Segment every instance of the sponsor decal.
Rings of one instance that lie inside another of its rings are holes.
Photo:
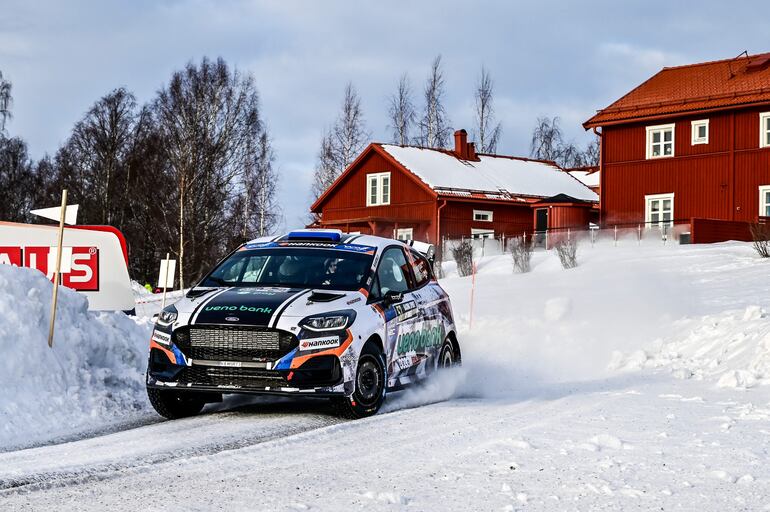
[[[299,347],[301,351],[308,350],[312,350],[334,348],[340,346],[340,340],[339,336],[326,336],[328,337],[304,339],[300,341]]]
[[[69,288],[80,291],[99,291],[99,252],[97,247],[65,246],[62,251],[62,257],[69,257],[71,261],[62,263],[62,268],[68,270],[61,273],[61,284]],[[56,247],[42,246],[5,246],[0,248],[0,264],[7,264],[17,266],[23,266],[36,269],[44,273],[52,281],[55,268]]]
[[[219,364],[220,367],[242,367],[242,362],[236,361],[220,361]]]
[[[376,249],[375,247],[355,244],[338,244],[335,248],[337,249],[350,251],[354,252],[369,253],[369,252],[373,253]]]
[[[270,314],[273,310],[272,308],[264,307],[257,307],[241,305],[239,306],[234,305],[230,306],[208,306],[203,309],[203,311],[210,312],[219,311],[223,312],[232,311],[249,312]],[[232,317],[236,320],[239,318]]]
[[[231,322],[238,322],[240,319],[237,317],[229,316],[224,318],[226,319],[224,320]]]
[[[350,300],[346,302],[347,305],[351,305],[361,301],[362,300],[361,297],[357,297],[357,298]]]
[[[417,315],[418,311],[417,306],[415,301],[410,301],[398,304],[395,304],[394,307],[398,320],[405,320],[413,317]]]
[[[402,371],[420,362],[420,358],[415,354],[410,354],[412,355],[407,355],[400,357],[394,361],[394,363],[398,371]]]
[[[151,340],[168,346],[171,342],[171,335],[155,330],[153,333]]]
[[[444,329],[442,324],[431,326],[412,332],[400,333],[397,339],[397,354],[403,354],[415,351],[422,351],[428,348],[441,346],[445,337]]]

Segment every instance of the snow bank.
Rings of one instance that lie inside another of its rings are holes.
[[[747,388],[770,382],[770,319],[765,312],[770,309],[770,275],[767,262],[757,257],[748,244],[737,243],[697,246],[621,241],[620,245],[584,243],[578,247],[578,268],[563,271],[555,253],[538,250],[533,257],[532,273],[514,274],[510,253],[478,259],[472,327],[470,323],[471,278],[458,278],[452,262],[444,265],[446,277],[440,281],[452,298],[463,354],[463,368],[399,399],[393,407],[407,407],[457,396],[523,400],[548,396],[557,384],[584,383],[615,377],[618,369],[664,368],[683,378],[709,379],[721,387]]]
[[[54,347],[49,350],[47,342],[52,286],[42,274],[34,270],[0,265],[0,351],[3,355],[0,364],[0,451],[16,446],[43,442],[84,430],[100,428],[113,422],[133,419],[149,410],[144,384],[144,371],[151,326],[145,321],[136,322],[122,313],[96,313],[87,311],[87,298],[66,288],[60,288]]]
[[[675,335],[655,340],[648,348],[628,354],[617,352],[610,363],[610,368],[623,369],[662,368],[668,370],[677,378],[715,381],[718,387],[745,389],[770,383],[770,321],[765,310],[757,305],[751,305],[742,310],[729,311],[716,315],[682,319],[674,325]]]

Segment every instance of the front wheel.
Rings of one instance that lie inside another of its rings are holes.
[[[148,387],[147,392],[150,403],[158,414],[168,419],[175,419],[197,415],[202,410],[206,403],[203,398],[193,393],[187,393],[174,390],[166,390]]]
[[[333,405],[338,415],[350,419],[358,419],[376,414],[384,401],[386,392],[386,373],[384,355],[373,345],[366,345],[359,359],[355,380],[355,392],[349,397],[333,398]]]

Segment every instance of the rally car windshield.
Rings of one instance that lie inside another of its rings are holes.
[[[366,278],[372,263],[373,255],[349,251],[311,248],[264,248],[238,251],[223,262],[206,277],[198,286],[203,287],[244,286],[275,286],[329,289],[350,291],[357,290],[364,286]]]

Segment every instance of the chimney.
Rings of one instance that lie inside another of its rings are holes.
[[[455,151],[454,151],[458,158],[463,159],[468,159],[468,155],[467,132],[463,129],[455,131],[454,135],[455,141]]]
[[[479,160],[476,154],[475,145],[476,144],[472,142],[467,144],[467,159],[470,160],[475,160],[473,161]]]

